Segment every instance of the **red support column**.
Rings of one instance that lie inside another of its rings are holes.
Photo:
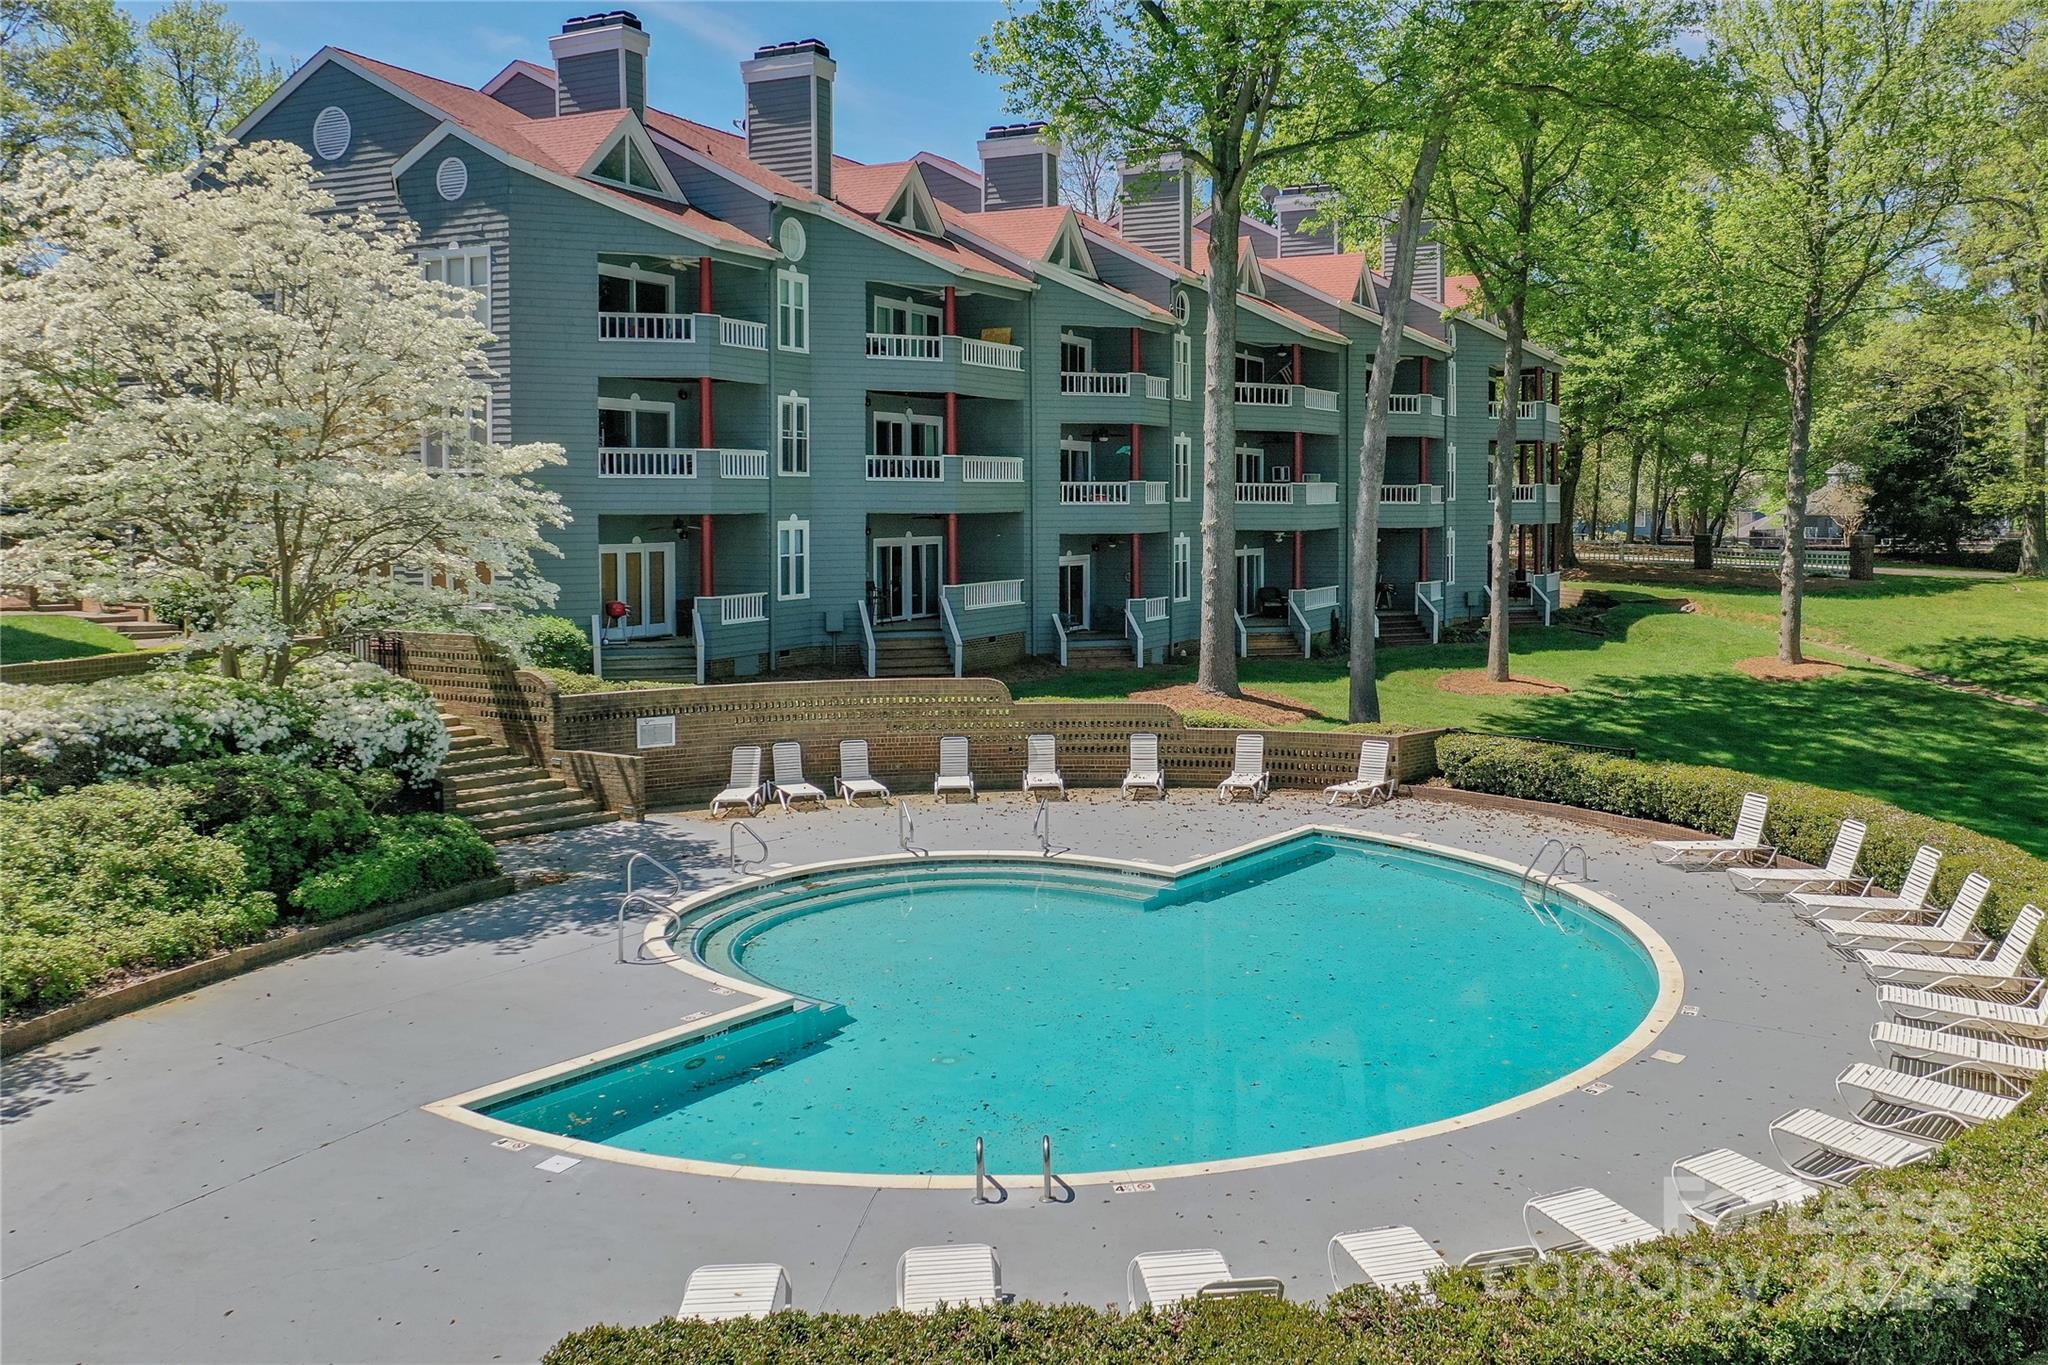
[[[957,292],[955,286],[947,285],[943,291],[943,330],[946,335],[957,335]]]
[[[1142,570],[1142,537],[1137,533],[1133,533],[1130,538],[1131,568],[1131,586],[1130,597],[1144,597]]]
[[[1292,369],[1295,384],[1300,385],[1305,384],[1305,377],[1303,365],[1303,353],[1301,345],[1297,343],[1291,347]]]
[[[1129,478],[1134,481],[1143,480],[1143,469],[1142,427],[1134,422],[1130,427],[1130,455]]]
[[[713,567],[713,518],[709,513],[700,516],[699,596],[715,596],[715,589]]]
[[[1425,394],[1431,392],[1432,357],[1425,355],[1419,357],[1419,387],[1421,392]]]
[[[1417,582],[1428,581],[1429,577],[1429,529],[1425,527],[1419,531]]]
[[[1130,351],[1130,366],[1132,372],[1143,372],[1143,331],[1133,326],[1129,329]]]
[[[699,257],[698,294],[697,312],[705,314],[713,313],[713,260],[710,256]]]
[[[947,584],[957,584],[961,581],[959,565],[959,529],[958,514],[949,512],[946,516],[946,552],[947,556],[946,579]]]
[[[1419,440],[1419,472],[1418,483],[1427,484],[1431,482],[1431,466],[1430,459],[1431,453],[1430,438],[1422,436]]]
[[[697,448],[708,449],[715,447],[713,381],[708,377],[700,381],[700,394]]]
[[[1293,435],[1292,481],[1298,483],[1303,482],[1305,470],[1304,433],[1297,430]]]
[[[955,455],[959,453],[957,425],[957,394],[950,391],[944,395],[943,429],[942,438],[944,455]]]
[[[1304,551],[1305,541],[1302,533],[1298,531],[1293,534],[1293,586],[1298,589],[1306,587],[1304,575]]]

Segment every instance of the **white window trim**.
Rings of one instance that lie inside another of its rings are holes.
[[[1457,495],[1457,448],[1455,442],[1447,441],[1445,446],[1446,460],[1445,478],[1446,494],[1446,501],[1455,500]]]
[[[1172,593],[1175,601],[1190,601],[1192,596],[1192,565],[1190,536],[1178,535],[1172,541]]]
[[[776,272],[775,323],[777,349],[794,353],[809,353],[809,278],[806,272],[783,269]],[[783,286],[786,281],[791,287],[791,302],[788,306],[793,320],[792,332],[802,333],[794,340],[785,340],[782,327],[784,309]],[[796,301],[797,295],[801,295],[801,306]]]
[[[943,329],[943,310],[937,306],[923,303],[906,297],[877,295],[871,303],[871,330],[878,334],[893,335],[939,335]],[[899,309],[908,314],[916,314],[932,319],[934,325],[931,333],[893,333],[884,327],[882,314],[884,309]]]
[[[1061,373],[1087,373],[1094,371],[1093,339],[1063,330],[1059,337],[1061,352]],[[1066,348],[1071,345],[1079,348],[1083,354],[1083,362],[1082,369],[1078,371],[1067,371],[1064,362],[1064,353]]]
[[[640,399],[636,394],[623,399],[600,396],[597,401],[597,411],[611,411],[632,413],[659,411],[666,413],[668,420],[670,446],[660,448],[674,448],[677,435],[676,404],[669,401]],[[637,438],[637,422],[634,426],[634,433]]]
[[[451,461],[445,444],[438,443],[433,437],[423,434],[419,444],[419,457],[423,467],[432,472],[463,472],[461,465]],[[472,430],[481,430],[483,442],[488,443],[494,439],[493,419],[494,415],[493,395],[487,390],[481,396],[481,413],[479,417],[473,417],[471,423]],[[438,445],[440,449],[440,464],[434,464],[428,453]]]
[[[488,243],[473,245],[456,244],[423,248],[416,253],[424,276],[431,282],[447,284],[448,263],[460,259],[470,262],[468,270],[473,282],[477,277],[476,261],[482,263],[481,284],[456,285],[450,287],[465,288],[479,296],[482,325],[490,329],[494,313],[493,274],[492,250]],[[439,267],[438,278],[433,271],[433,267]]]
[[[1175,333],[1173,358],[1174,396],[1177,401],[1186,401],[1190,399],[1192,386],[1192,338],[1184,331]]]
[[[778,475],[790,477],[810,477],[810,399],[806,396],[792,391],[777,398],[777,434],[776,445]],[[803,412],[802,431],[797,433],[790,420],[791,414],[799,410]],[[801,468],[790,468],[791,453],[801,455]]]
[[[1456,537],[1454,528],[1447,528],[1445,536],[1446,556],[1446,571],[1442,581],[1448,585],[1456,581]]]
[[[776,596],[779,601],[804,600],[810,597],[811,579],[810,524],[808,520],[792,516],[776,524]],[[794,558],[800,560],[801,582],[799,591],[785,592],[785,561]],[[792,537],[787,549],[784,538],[786,534]]]
[[[1446,360],[1447,371],[1446,378],[1446,413],[1450,416],[1457,416],[1457,403],[1458,386],[1457,381],[1457,368],[1455,357]]]
[[[622,279],[635,283],[659,284],[663,289],[667,302],[662,312],[674,313],[676,280],[673,276],[635,266],[600,263],[597,268],[600,276]],[[638,302],[636,293],[631,296],[636,306]],[[631,311],[638,313],[637,306]]]
[[[942,453],[944,443],[943,418],[906,409],[900,412],[875,411],[871,416],[870,425],[869,455],[881,455],[875,438],[876,428],[884,422],[904,427],[905,458],[914,454],[918,443],[915,432],[919,427],[933,431],[931,455]]]
[[[1173,462],[1171,473],[1173,483],[1172,496],[1175,502],[1189,502],[1192,497],[1193,469],[1193,448],[1191,435],[1183,433],[1173,436]]]

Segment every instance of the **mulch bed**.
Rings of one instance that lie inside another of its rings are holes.
[[[1180,713],[1201,712],[1226,716],[1253,726],[1292,726],[1304,720],[1324,719],[1319,712],[1282,696],[1245,688],[1241,699],[1226,698],[1204,691],[1192,684],[1181,684],[1132,692],[1131,701],[1163,704]]]
[[[1535,696],[1568,694],[1572,689],[1562,684],[1527,678],[1511,678],[1504,683],[1489,679],[1483,669],[1449,671],[1438,677],[1434,686],[1445,692],[1467,696]]]
[[[1844,665],[1811,660],[1797,664],[1787,664],[1772,656],[1757,656],[1736,661],[1734,667],[1749,676],[1766,682],[1801,682],[1834,676],[1844,671]]]

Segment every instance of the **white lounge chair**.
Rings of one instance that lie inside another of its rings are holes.
[[[1337,1235],[1331,1239],[1325,1252],[1333,1291],[1344,1289],[1347,1281],[1339,1277],[1337,1254],[1341,1250],[1363,1278],[1384,1291],[1396,1294],[1409,1287],[1425,1289],[1431,1275],[1448,1267],[1445,1260],[1437,1250],[1412,1227],[1397,1225]]]
[[[1866,1063],[1854,1063],[1837,1076],[1837,1092],[1859,1121],[1873,1127],[1925,1137],[1946,1139],[1965,1128],[2007,1116],[2020,1102],[2017,1096],[2009,1097]]]
[[[874,778],[870,772],[868,742],[864,739],[845,739],[839,745],[840,773],[835,779],[835,790],[850,807],[857,797],[876,797],[887,802],[892,797],[889,788]]]
[[[2023,1094],[2033,1078],[2048,1070],[2048,1046],[2033,1046],[1976,1037],[1955,1031],[1953,1025],[1935,1029],[1881,1021],[1872,1028],[1871,1043],[1882,1055],[1935,1064],[1936,1069],[1926,1074],[1943,1081],[1974,1073],[1988,1079],[1997,1090],[2012,1095]]]
[[[1240,733],[1236,739],[1232,772],[1219,785],[1217,789],[1219,801],[1229,801],[1239,792],[1248,793],[1255,800],[1263,800],[1270,790],[1270,775],[1264,764],[1264,737],[1262,733]]]
[[[1950,985],[1969,983],[1996,989],[2032,980],[2022,975],[2028,951],[2043,922],[2043,909],[2031,904],[2024,906],[2006,935],[1996,943],[1984,943],[1973,957],[1906,951],[1858,950],[1856,957],[1873,981],[1936,983]]]
[[[1235,1278],[1221,1253],[1213,1248],[1144,1253],[1133,1258],[1127,1271],[1127,1288],[1130,1311],[1146,1306],[1169,1308],[1189,1299],[1249,1296],[1284,1298],[1284,1286],[1279,1279],[1269,1277]]]
[[[683,1297],[675,1316],[679,1319],[720,1320],[761,1317],[791,1307],[791,1286],[786,1270],[779,1264],[705,1265],[692,1272],[687,1281]]]
[[[1002,1298],[1000,1261],[994,1248],[983,1243],[919,1247],[906,1251],[898,1261],[896,1284],[896,1308],[921,1314],[935,1311],[942,1306],[995,1306]]]
[[[934,782],[933,791],[935,796],[950,792],[964,792],[971,799],[977,799],[974,780],[969,769],[969,743],[965,736],[948,736],[941,739],[939,768]]]
[[[1064,780],[1057,767],[1055,735],[1047,734],[1035,734],[1027,737],[1027,760],[1022,782],[1022,791],[1027,795],[1035,790],[1056,790],[1064,797],[1066,790]]]
[[[1159,758],[1158,735],[1151,733],[1134,733],[1130,736],[1128,769],[1122,783],[1122,790],[1126,795],[1150,791],[1162,800],[1167,787]]]
[[[762,753],[759,745],[741,745],[732,750],[728,786],[710,800],[710,813],[715,816],[727,807],[744,806],[750,814],[758,812],[765,800],[767,787],[761,776]]]
[[[1672,1183],[1689,1216],[1707,1228],[1733,1227],[1769,1211],[1797,1206],[1816,1196],[1820,1190],[1814,1185],[1724,1147],[1673,1162]],[[1688,1182],[1698,1190],[1697,1197],[1688,1188]]]
[[[1662,1231],[1599,1191],[1586,1186],[1529,1199],[1524,1208],[1524,1225],[1531,1245],[1539,1247],[1546,1257],[1587,1250],[1603,1255],[1663,1236]],[[1566,1234],[1566,1239],[1546,1247],[1537,1231],[1539,1225],[1553,1226]]]
[[[1356,779],[1325,787],[1326,804],[1333,807],[1347,798],[1353,798],[1360,807],[1391,799],[1397,786],[1389,771],[1392,745],[1387,739],[1375,738],[1362,741]]]
[[[1820,915],[1848,918],[1867,913],[1894,918],[1912,918],[1923,914],[1942,856],[1938,849],[1923,845],[1916,851],[1898,895],[1848,895],[1797,891],[1788,897],[1799,915],[1809,918]]]
[[[1752,792],[1742,798],[1733,837],[1724,839],[1657,841],[1650,846],[1660,853],[1659,862],[1676,865],[1697,864],[1709,867],[1720,866],[1730,863],[1754,861],[1767,864],[1776,854],[1775,847],[1762,842],[1768,807],[1768,795]]]
[[[1959,889],[1952,904],[1929,922],[1851,919],[1822,916],[1812,922],[1828,935],[1833,946],[1846,952],[1861,946],[1881,951],[1895,946],[1910,951],[1927,953],[1971,951],[1985,943],[1985,936],[1975,928],[1975,921],[1991,886],[1981,873],[1971,873]]]
[[[827,801],[826,791],[805,779],[803,771],[801,745],[794,741],[775,742],[772,750],[774,777],[773,785],[775,793],[785,811],[789,810],[793,802],[810,800],[822,807]]]
[[[1538,1263],[1542,1258],[1540,1250],[1532,1245],[1483,1249],[1466,1255],[1458,1263],[1461,1268],[1475,1268],[1490,1275],[1496,1272]]]
[[[1807,1107],[1783,1114],[1769,1126],[1772,1143],[1786,1167],[1808,1180],[1842,1188],[1870,1170],[1889,1169],[1926,1159],[1940,1145],[1931,1140],[1890,1132]]]
[[[1737,890],[1763,898],[1780,898],[1801,891],[1841,892],[1843,887],[1855,887],[1854,892],[1843,894],[1862,894],[1868,891],[1872,879],[1856,876],[1856,864],[1867,835],[1867,825],[1863,820],[1847,819],[1839,825],[1824,866],[1820,868],[1728,868],[1730,879]]]
[[[1997,1034],[2007,1041],[2027,1043],[2048,1041],[2048,982],[2032,978],[2029,990],[2014,1000],[1980,998],[1932,988],[1885,984],[1878,988],[1878,998],[1900,1022],[1938,1025],[1955,1023],[1980,1031]]]

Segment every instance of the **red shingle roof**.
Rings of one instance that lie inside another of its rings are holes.
[[[1355,301],[1359,282],[1367,267],[1366,257],[1360,252],[1262,259],[1263,269],[1348,303]]]

